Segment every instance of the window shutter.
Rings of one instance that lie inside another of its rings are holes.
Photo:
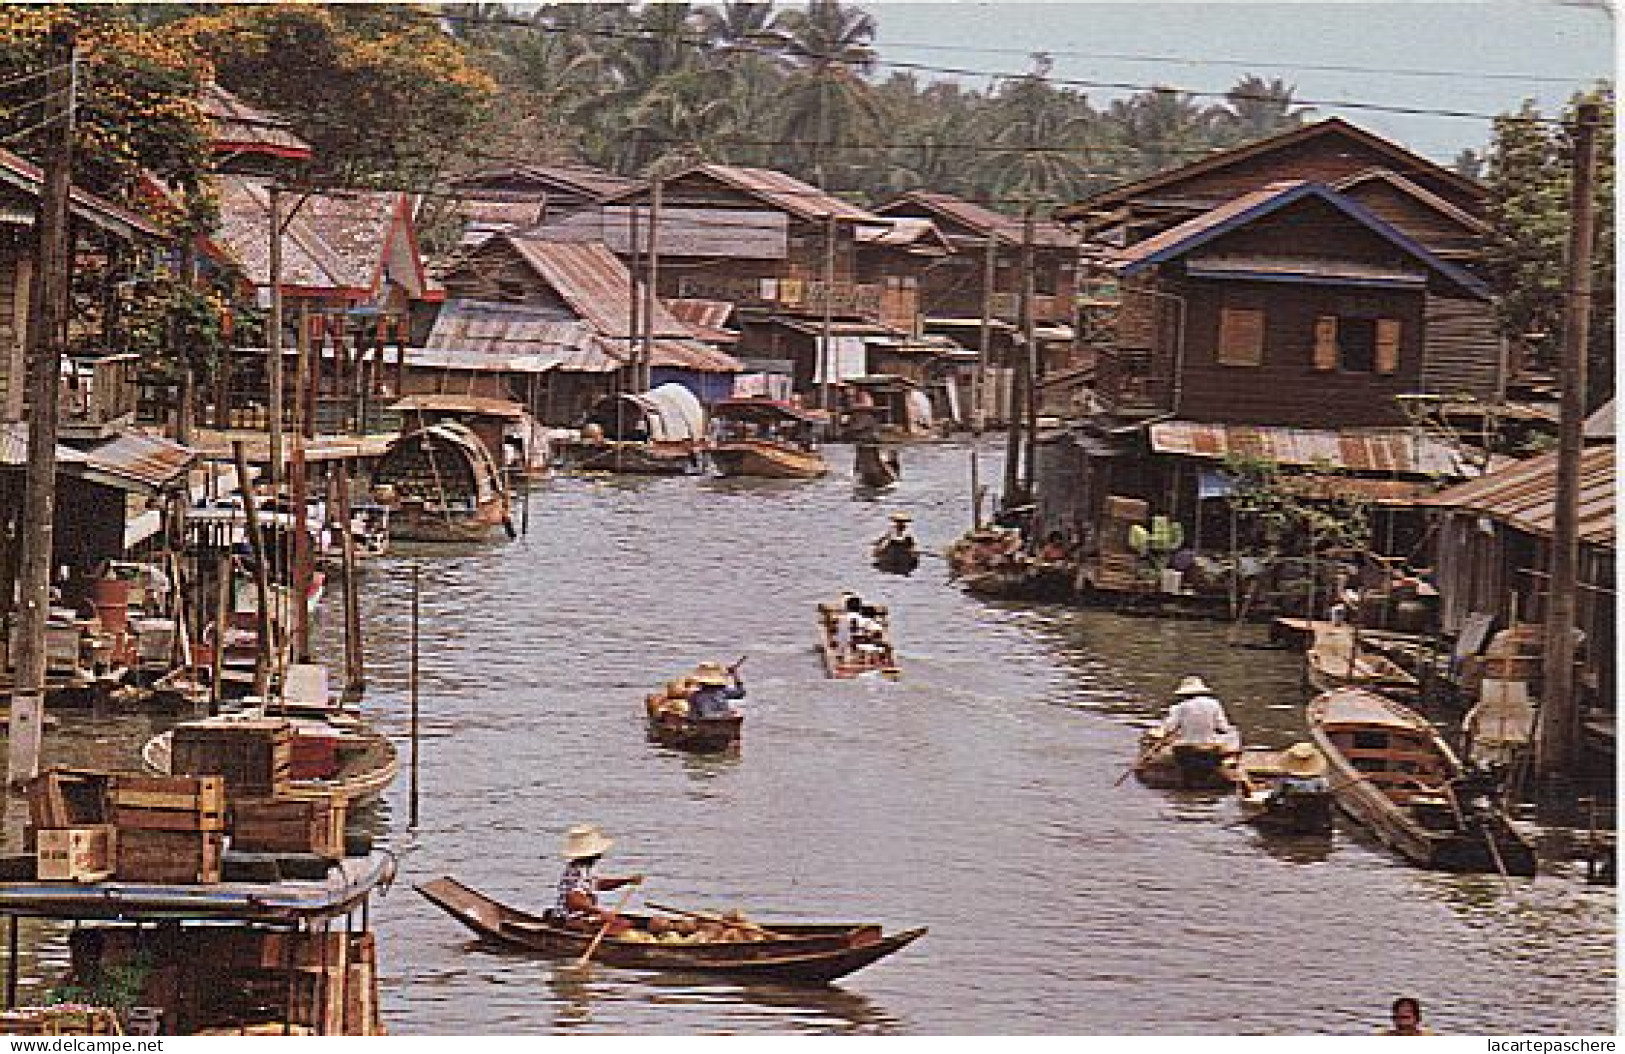
[[[1375,370],[1378,374],[1393,374],[1397,372],[1399,359],[1401,327],[1401,321],[1396,319],[1378,319],[1376,323],[1376,337]]]
[[[1313,365],[1316,370],[1334,370],[1338,367],[1337,316],[1320,316],[1316,320]]]
[[[1222,308],[1221,313],[1217,357],[1218,364],[1234,366],[1258,366],[1262,364],[1264,337],[1264,312],[1260,310]]]

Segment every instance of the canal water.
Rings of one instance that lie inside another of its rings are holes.
[[[867,547],[895,510],[912,512],[920,540],[938,552],[967,525],[966,445],[906,447],[903,483],[879,497],[853,490],[850,447],[830,447],[835,473],[818,482],[558,477],[533,487],[526,537],[481,548],[404,550],[367,566],[363,591],[371,713],[407,753],[411,567],[421,572],[421,822],[410,831],[407,772],[390,791],[383,818],[400,876],[372,914],[381,939],[384,1015],[394,1034],[1187,1034],[1372,1033],[1396,994],[1418,995],[1439,1033],[1600,1033],[1615,1031],[1615,895],[1561,860],[1532,881],[1421,872],[1341,828],[1329,842],[1273,841],[1242,825],[1229,798],[1151,791],[1122,776],[1142,727],[1182,675],[1198,672],[1217,688],[1251,743],[1283,747],[1304,733],[1297,655],[1261,648],[1263,631],[1043,605],[992,604],[964,595],[930,557],[912,577],[885,576],[868,566]],[[647,874],[644,897],[702,909],[744,908],[757,921],[852,919],[931,929],[922,941],[828,989],[800,990],[595,968],[580,976],[549,962],[490,950],[410,887],[446,873],[512,904],[539,910],[551,903],[564,830],[590,821],[617,839],[603,871]],[[655,746],[644,738],[642,694],[701,659],[740,659],[749,693],[740,756],[696,759]],[[815,650],[815,605],[848,588],[889,606],[903,673],[896,684],[826,680]],[[84,729],[112,744],[129,736],[128,720]]]

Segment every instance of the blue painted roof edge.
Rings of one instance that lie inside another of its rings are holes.
[[[1312,195],[1321,199],[1424,263],[1437,273],[1481,299],[1489,299],[1491,294],[1487,285],[1466,271],[1441,259],[1412,238],[1385,221],[1357,202],[1320,183],[1301,182],[1264,199],[1220,223],[1194,233],[1190,236],[1125,266],[1121,273],[1129,277],[1151,266],[1175,258],[1253,221]]]

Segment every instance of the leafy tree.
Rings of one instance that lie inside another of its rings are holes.
[[[43,71],[48,61],[48,40],[52,24],[65,19],[75,25],[81,58],[74,176],[76,184],[116,200],[131,201],[145,170],[187,191],[195,191],[209,166],[206,125],[195,98],[208,68],[185,49],[143,29],[118,8],[89,6],[11,7],[0,10],[0,83],[0,105],[9,117],[4,127],[9,147],[24,155],[38,158],[49,128],[27,131],[45,117],[39,103],[45,92],[45,79],[29,76]]]
[[[350,181],[410,179],[432,173],[462,142],[467,129],[495,94],[496,82],[472,62],[469,48],[443,30],[423,9],[406,6],[278,4],[228,7],[169,25],[162,34],[213,60],[220,83],[254,104],[286,116],[300,134],[313,145],[318,173]]]
[[[806,144],[789,152],[801,160],[805,172],[817,185],[828,186],[832,174],[851,185],[861,164],[846,148],[877,142],[881,116],[873,90],[865,78],[874,68],[876,54],[872,46],[877,26],[872,16],[855,7],[840,4],[837,0],[810,0],[806,8],[786,11],[781,23],[786,35],[785,55],[793,70],[786,81],[784,136]],[[832,161],[831,152],[842,153],[841,161]]]
[[[1312,109],[1295,105],[1293,101],[1295,87],[1279,79],[1266,80],[1250,74],[1240,79],[1226,94],[1226,107],[1215,114],[1215,119],[1226,135],[1239,143],[1268,137],[1300,126]]]
[[[1490,275],[1497,294],[1502,329],[1509,339],[1523,346],[1532,364],[1549,366],[1557,362],[1563,337],[1564,281],[1570,218],[1572,147],[1569,131],[1548,126],[1531,101],[1495,122],[1488,159],[1489,218],[1494,231],[1490,249]],[[1604,84],[1593,92],[1575,95],[1564,115],[1571,120],[1577,103],[1590,98],[1603,104],[1603,123],[1598,137],[1597,234],[1593,259],[1594,295],[1590,337],[1589,406],[1596,406],[1613,391],[1614,303],[1614,236],[1613,87]]]

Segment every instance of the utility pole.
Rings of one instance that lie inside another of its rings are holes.
[[[820,408],[826,411],[831,410],[831,384],[834,367],[834,357],[832,344],[833,324],[833,302],[835,271],[837,218],[832,211],[826,218],[825,239],[824,290],[821,339],[819,400]]]
[[[26,338],[30,401],[26,480],[20,521],[21,547],[18,580],[21,602],[14,650],[15,664],[8,746],[8,783],[15,787],[39,774],[47,672],[46,638],[53,554],[60,363],[66,345],[73,243],[70,217],[71,167],[77,84],[77,55],[73,26],[59,22],[51,29],[44,125],[51,128],[43,170],[30,315]]]
[[[972,505],[972,529],[980,529],[983,488],[980,480],[979,451],[981,437],[986,425],[987,412],[986,399],[987,371],[991,355],[993,303],[995,292],[998,237],[996,230],[990,227],[984,246],[982,305],[977,362],[972,385],[971,501]]]
[[[638,391],[648,391],[652,384],[652,365],[654,334],[654,319],[658,278],[658,236],[662,204],[663,182],[656,178],[653,182],[651,209],[647,242],[647,273],[644,297],[643,317],[644,325],[643,346],[637,379]]]
[[[1009,416],[1002,508],[1007,509],[1026,502],[1030,496],[1023,492],[1023,479],[1030,479],[1031,470],[1024,474],[1021,469],[1024,426],[1031,422],[1033,404],[1031,391],[1035,381],[1033,364],[1036,357],[1033,341],[1030,289],[1032,274],[1033,206],[1030,201],[1024,208],[1021,253],[1021,271],[1018,315],[1023,346],[1018,353]]]
[[[1021,306],[1020,313],[1026,360],[1026,402],[1025,406],[1026,432],[1022,490],[1025,501],[1032,502],[1035,496],[1037,422],[1039,399],[1038,389],[1041,367],[1035,329],[1035,238],[1033,205],[1029,204],[1024,217]]]
[[[284,402],[282,347],[283,331],[281,189],[273,183],[269,188],[270,239],[269,244],[269,276],[271,295],[268,341],[269,399],[268,445],[269,449],[269,474],[274,494],[283,474],[283,425],[282,418]]]
[[[1594,245],[1596,133],[1600,122],[1600,106],[1585,102],[1577,108],[1567,268],[1557,479],[1546,617],[1537,770],[1544,779],[1572,771],[1579,748],[1579,708],[1574,689],[1575,625],[1575,594],[1577,590],[1579,469],[1582,450],[1592,286],[1591,268]]]

